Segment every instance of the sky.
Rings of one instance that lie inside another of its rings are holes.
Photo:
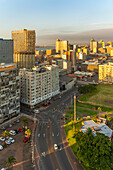
[[[113,0],[0,0],[0,38],[11,38],[11,30],[19,30],[25,28],[29,30],[36,30],[36,45],[50,45],[55,44],[55,40],[58,38],[69,40],[70,43],[88,43],[93,36],[96,39],[102,39],[106,41],[110,40],[113,41]]]

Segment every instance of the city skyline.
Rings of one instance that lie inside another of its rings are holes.
[[[105,39],[105,41],[110,40],[112,41],[112,37],[110,37],[109,29],[112,33],[113,25],[113,20],[112,22],[113,15],[112,8],[113,4],[113,0],[107,0],[109,1],[104,0],[96,1],[98,0],[92,1],[88,0],[86,1],[82,0],[78,1],[70,0],[72,1],[57,0],[51,1],[53,0],[48,0],[38,1],[34,0],[34,1],[29,0],[23,2],[22,0],[18,1],[10,0],[11,1],[4,0],[0,0],[0,11],[2,26],[0,29],[0,38],[11,38],[11,30],[19,30],[25,28],[33,30],[35,29],[36,33],[36,44],[38,45],[55,44],[55,39],[60,38],[65,39],[69,39],[70,42],[74,43],[75,41],[78,43],[87,43],[92,36],[96,39]]]

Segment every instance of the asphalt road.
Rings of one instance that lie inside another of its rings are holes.
[[[52,148],[48,148],[47,141],[47,134],[48,120],[50,120],[50,125],[51,143],[52,144],[51,146],[53,149],[54,144],[58,144],[58,146],[62,146],[62,149],[54,150],[54,153],[53,153],[56,158],[59,165],[60,169],[64,170],[69,169],[67,170],[72,170],[70,163],[63,147],[61,134],[60,130],[61,116],[64,112],[65,109],[69,106],[72,101],[72,96],[73,96],[75,91],[75,87],[61,95],[61,98],[59,98],[55,101],[47,108],[38,115],[37,116],[38,120],[39,118],[39,122],[37,136],[37,149],[40,157],[39,162],[39,169],[51,170],[56,168],[55,167],[54,164],[51,159],[51,154],[49,154],[49,151]],[[46,156],[42,156],[44,155],[44,152]],[[54,108],[56,109],[54,112]],[[47,152],[48,154],[46,154]]]

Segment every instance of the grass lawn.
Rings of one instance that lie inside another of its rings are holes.
[[[98,115],[97,114],[97,112],[95,111],[86,110],[81,108],[77,108],[77,111],[87,115],[90,116]]]
[[[87,103],[96,105],[97,104],[109,107],[113,107],[113,86],[111,85],[103,85],[99,84],[98,86],[97,84],[97,91],[93,93],[91,93],[85,94],[79,97],[79,100],[87,102]]]
[[[81,103],[77,102],[77,106],[91,109],[97,110],[99,106],[97,105],[93,105],[85,103]],[[110,108],[102,106],[101,109],[104,113],[105,112],[113,113],[113,108]],[[74,106],[70,107],[73,108],[73,107]]]
[[[94,115],[97,115],[97,112],[95,111],[86,110],[81,108],[77,108],[77,116],[81,117],[81,115],[82,113],[88,115],[88,116],[94,116]],[[66,116],[65,116],[66,118],[71,118],[72,115],[73,115],[74,112],[73,110],[69,110],[67,111]],[[78,112],[80,112],[79,114]],[[72,107],[73,108],[73,107]],[[80,113],[81,113],[81,114]]]
[[[73,131],[73,121],[69,120],[71,121],[67,121],[65,125],[65,130],[68,141],[70,146],[73,147],[73,146],[76,142],[74,137],[73,139],[73,135],[76,133]],[[82,119],[80,122],[76,123],[74,123],[74,130],[79,131],[82,125]]]

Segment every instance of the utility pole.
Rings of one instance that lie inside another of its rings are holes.
[[[76,92],[74,95],[74,122],[76,122]]]

